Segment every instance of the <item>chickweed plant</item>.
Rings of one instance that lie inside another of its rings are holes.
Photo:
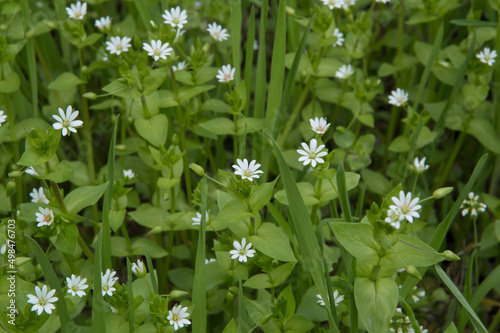
[[[305,332],[497,332],[500,325],[500,66],[500,5],[497,1],[417,0],[127,0],[52,1],[4,0],[0,2],[0,321],[1,332],[225,332]]]

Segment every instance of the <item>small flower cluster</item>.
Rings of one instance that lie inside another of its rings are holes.
[[[478,212],[483,212],[486,210],[487,206],[486,204],[479,202],[479,195],[477,195],[473,192],[468,193],[468,199],[465,199],[461,205],[462,213],[461,211],[462,216],[466,216],[470,212],[471,217],[474,217],[478,215]]]
[[[395,197],[391,198],[394,204],[389,206],[389,208],[385,222],[391,224],[394,228],[399,229],[403,220],[407,220],[409,223],[413,223],[413,218],[419,218],[420,216],[418,212],[421,208],[421,205],[417,205],[420,199],[417,197],[412,200],[412,195],[411,191],[406,194],[402,191],[399,192],[399,198]]]
[[[344,295],[341,295],[338,290],[335,290],[333,293],[333,298],[336,308],[344,299]],[[320,294],[317,294],[318,301],[316,302],[321,306],[325,306],[325,303]]]

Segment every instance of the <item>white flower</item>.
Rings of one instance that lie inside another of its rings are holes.
[[[429,165],[426,165],[425,163],[426,157],[424,157],[421,161],[417,156],[414,160],[414,168],[416,172],[416,173],[420,174],[424,172],[428,169],[429,169]]]
[[[408,101],[408,93],[407,93],[403,90],[399,88],[396,88],[398,89],[392,91],[391,94],[388,99],[389,99],[389,104],[395,105],[396,106],[400,106],[404,104]]]
[[[259,49],[259,44],[258,40],[255,39],[253,45],[253,50],[255,51]]]
[[[130,180],[134,178],[135,177],[135,173],[130,169],[126,169],[128,170],[123,170],[123,174],[125,179],[128,180]]]
[[[53,297],[56,291],[55,289],[48,291],[47,287],[48,286],[44,285],[41,290],[37,285],[35,289],[36,296],[31,294],[27,295],[29,299],[26,303],[34,304],[30,311],[38,311],[38,315],[41,315],[43,311],[48,312],[46,313],[51,314],[53,309],[55,311],[55,305],[51,303],[55,303],[58,299],[57,297]]]
[[[342,65],[335,74],[336,77],[340,79],[345,79],[349,78],[353,73],[354,75],[354,71],[351,65],[350,64],[348,65]]]
[[[98,29],[102,31],[106,31],[110,29],[111,27],[111,20],[113,19],[108,16],[104,17],[102,17],[99,19],[95,21],[95,25]]]
[[[329,6],[330,9],[338,8],[342,8],[344,4],[344,0],[320,0],[324,3],[322,4]]]
[[[404,191],[400,191],[399,195],[399,199],[396,197],[392,197],[392,200],[395,205],[391,205],[389,208],[392,210],[399,210],[402,217],[401,220],[406,219],[408,222],[413,223],[413,218],[419,218],[420,216],[417,210],[421,209],[421,206],[417,204],[420,199],[417,197],[412,200],[412,195],[410,191],[405,195]]]
[[[108,50],[110,54],[114,54],[119,55],[123,52],[128,52],[128,51],[131,46],[130,41],[131,43],[131,38],[127,37],[123,37],[121,38],[117,36],[113,36],[115,37],[110,37],[110,41],[106,41],[106,50]]]
[[[211,258],[209,259],[205,259],[205,264],[208,264],[216,261],[216,259],[215,258]]]
[[[177,71],[181,71],[187,68],[188,67],[188,63],[184,61],[180,62],[176,65],[172,66],[172,70],[175,72]]]
[[[343,46],[344,41],[345,41],[343,33],[340,32],[338,28],[335,28],[333,35],[333,36],[337,38],[336,42],[333,45],[333,47],[339,46]]]
[[[7,116],[5,115],[3,110],[0,110],[0,126],[4,123],[6,122],[7,118]]]
[[[38,176],[36,177],[40,176],[35,169],[31,166],[25,170],[25,173],[29,174],[33,176]]]
[[[143,44],[143,49],[147,51],[149,56],[155,57],[154,58],[155,62],[156,60],[157,62],[159,58],[165,59],[164,60],[171,54],[169,53],[173,51],[173,49],[169,47],[169,43],[162,44],[161,40],[156,40],[158,41],[151,40],[151,45],[150,45],[146,43]]]
[[[166,9],[164,15],[162,15],[165,20],[164,24],[169,24],[174,28],[178,28],[179,30],[183,28],[184,24],[187,24],[187,17],[186,10],[181,10],[179,6],[175,8],[171,8],[170,12]]]
[[[169,314],[167,318],[170,321],[170,325],[173,325],[175,331],[179,329],[180,328],[184,327],[184,325],[190,325],[191,323],[189,319],[185,319],[189,317],[189,313],[187,313],[187,307],[182,307],[182,305],[177,305],[172,308],[172,310],[169,310]]]
[[[334,300],[335,306],[338,306],[344,299],[344,295],[342,295],[337,291],[339,290],[335,290],[333,294],[333,298]],[[317,294],[318,301],[316,302],[321,306],[325,306],[325,303],[322,298],[320,294]]]
[[[392,225],[395,229],[399,229],[401,225],[401,223],[400,223],[404,218],[399,209],[389,209],[387,212],[387,216],[385,220],[385,222],[386,222]]]
[[[221,25],[219,25],[214,22],[214,23],[208,25],[207,31],[209,32],[212,38],[218,41],[223,41],[228,39],[230,35],[228,34],[226,29],[223,29]]]
[[[78,297],[82,297],[86,295],[87,294],[83,291],[88,288],[88,284],[85,284],[87,280],[86,278],[82,279],[81,278],[80,276],[76,276],[72,273],[71,278],[67,277],[66,279],[68,288],[68,293],[69,293],[73,296],[77,295]]]
[[[112,286],[117,282],[118,278],[113,276],[117,273],[114,271],[109,270],[111,269],[107,269],[106,273],[103,275],[101,275],[102,292],[102,296],[108,295],[112,297],[112,293],[117,290]]]
[[[219,81],[220,82],[226,83],[232,81],[234,78],[235,71],[236,69],[231,67],[231,65],[223,65],[222,68],[222,70],[218,70],[218,74],[216,77]]]
[[[53,128],[57,130],[62,129],[62,135],[65,136],[70,134],[69,132],[77,133],[75,128],[83,126],[83,121],[79,120],[75,120],[78,115],[79,115],[79,111],[75,110],[74,113],[70,104],[66,110],[66,115],[63,109],[59,108],[59,116],[53,114],[53,117],[57,122],[53,124]]]
[[[54,220],[54,216],[53,211],[48,208],[39,207],[39,212],[35,213],[36,217],[36,221],[39,222],[36,227],[49,226],[50,226]]]
[[[313,168],[318,164],[322,164],[326,162],[320,157],[326,156],[329,153],[320,151],[325,147],[325,145],[317,146],[317,139],[311,139],[309,146],[304,142],[300,143],[305,150],[298,149],[297,152],[302,155],[298,160],[299,162],[303,162],[303,165],[307,165],[310,163]]]
[[[30,195],[32,198],[31,202],[37,203],[41,203],[48,204],[49,202],[44,193],[43,187],[39,187],[39,189],[33,188],[33,190],[30,194]]]
[[[462,216],[466,216],[469,212],[470,211],[471,216],[477,216],[478,212],[483,212],[487,209],[487,205],[478,201],[479,199],[479,195],[475,195],[473,191],[468,194],[468,199],[465,199],[462,204],[460,208],[463,209],[462,212]]]
[[[147,270],[142,260],[138,260],[137,263],[133,263],[131,269],[134,274],[139,278],[146,276],[147,272]]]
[[[0,254],[2,254],[2,255],[6,253],[7,249],[7,241],[5,241],[5,243],[1,246],[0,250]]]
[[[318,134],[324,134],[331,124],[329,122],[328,124],[326,118],[319,118],[317,117],[313,119],[309,119],[312,130]]]
[[[196,217],[192,218],[192,221],[195,221],[191,224],[194,225],[201,225],[201,220],[202,216],[201,214],[197,212],[196,215]],[[206,212],[206,224],[208,224],[209,220],[209,212],[211,210],[209,210],[207,211]]]
[[[254,257],[254,253],[257,251],[251,249],[252,245],[252,243],[250,243],[246,244],[246,238],[242,238],[241,245],[236,239],[233,243],[235,250],[231,250],[229,253],[232,255],[231,259],[236,259],[237,257],[240,262],[247,262],[247,257]]]
[[[256,160],[252,160],[249,165],[247,158],[242,161],[239,159],[237,159],[237,164],[239,165],[235,165],[231,166],[235,169],[235,174],[241,176],[243,180],[244,179],[251,181],[255,178],[259,178],[260,176],[256,174],[264,173],[262,172],[264,171],[258,170],[261,165],[262,164],[257,164]]]
[[[357,0],[343,0],[342,8],[347,11],[349,6],[354,6]]]
[[[390,2],[390,0],[376,0],[376,2],[378,2],[386,4]]]
[[[476,56],[481,62],[486,64],[489,66],[493,66],[494,62],[495,64],[495,58],[497,57],[497,53],[496,50],[494,50],[490,51],[490,48],[485,47],[482,51],[477,54],[476,55]]]
[[[415,303],[419,302],[421,298],[425,297],[426,293],[425,290],[420,290],[415,293],[416,294],[411,295],[412,299],[414,302]],[[417,290],[417,289],[416,285],[413,290]]]
[[[75,4],[71,4],[70,7],[66,7],[67,14],[69,15],[69,18],[77,19],[78,20],[82,20],[85,15],[86,15],[87,11],[87,4],[85,1],[83,4],[79,1]]]

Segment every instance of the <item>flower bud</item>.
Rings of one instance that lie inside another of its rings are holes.
[[[433,193],[433,197],[436,199],[440,199],[444,197],[448,194],[452,192],[453,191],[453,187],[443,187],[445,188],[440,188],[434,191]]]
[[[205,170],[199,165],[194,163],[191,163],[189,166],[189,167],[193,172],[199,176],[203,176],[205,174]]]
[[[15,266],[20,266],[31,260],[31,258],[27,257],[17,257],[14,262]]]
[[[84,93],[82,96],[87,99],[92,100],[93,100],[97,99],[98,95],[93,92],[86,92],[88,93]]]
[[[146,276],[147,272],[147,270],[142,260],[138,260],[137,263],[133,263],[131,269],[134,274],[139,278],[142,278]]]
[[[415,266],[410,265],[406,267],[406,272],[410,275],[420,280],[422,279],[422,277],[418,271]]]
[[[189,292],[181,290],[173,290],[169,295],[171,299],[175,299],[177,300],[182,299],[188,296],[189,296]]]
[[[7,185],[6,193],[7,197],[9,197],[14,193],[16,188],[16,184],[14,180],[12,180],[8,182]]]
[[[22,174],[22,172],[17,170],[15,171],[13,171],[8,174],[9,177],[14,178],[20,177]]]
[[[233,286],[229,288],[229,292],[234,295],[238,295],[238,288],[234,286]]]
[[[449,250],[447,250],[440,254],[447,260],[450,261],[456,261],[461,260],[460,257],[453,252]]]
[[[286,6],[286,10],[285,8],[287,14],[290,15],[294,16],[296,14],[294,9],[288,6]]]

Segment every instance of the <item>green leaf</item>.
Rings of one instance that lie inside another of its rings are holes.
[[[102,270],[101,266],[102,262],[102,229],[100,229],[96,240],[94,269],[94,273],[93,277],[94,281],[94,290],[101,291],[102,289]],[[104,311],[92,311],[92,332],[101,332],[106,333],[106,327],[105,320]],[[105,309],[105,306],[103,300],[102,292],[97,292],[93,294],[92,303],[92,309]]]
[[[134,123],[136,129],[140,136],[147,140],[152,144],[157,147],[163,146],[165,144],[167,137],[168,125],[168,121],[167,117],[163,114],[158,114],[148,119],[136,119]]]
[[[103,194],[107,187],[109,183],[107,182],[101,185],[93,186],[85,186],[79,187],[72,191],[64,198],[64,202],[68,211],[68,213],[72,215],[76,214],[86,207],[96,204]]]
[[[163,190],[169,189],[175,186],[180,183],[180,178],[176,178],[170,179],[162,177],[159,177],[157,181],[157,186],[161,189],[165,189]]]
[[[389,238],[398,240],[392,247],[393,251],[389,249],[386,255],[381,259],[380,264],[388,267],[401,268],[411,265],[415,267],[420,267],[431,266],[444,260],[444,257],[430,246],[418,238],[412,236],[401,234],[393,236],[389,236]]]
[[[56,274],[51,263],[38,243],[31,238],[25,234],[26,239],[27,239],[30,246],[35,253],[37,260],[41,267],[44,275],[50,287],[56,289],[56,294],[58,299],[57,303],[57,308],[59,317],[61,324],[61,332],[76,332],[77,328],[72,320],[69,316],[65,297]],[[97,289],[100,290],[100,282]]]
[[[137,210],[128,213],[129,215],[134,221],[143,226],[152,229],[159,226],[162,227],[166,226],[167,216],[168,216],[167,212],[163,209],[156,207],[154,207],[149,204],[142,204]]]
[[[300,316],[293,316],[291,319],[286,322],[286,332],[295,333],[302,333],[311,332],[311,331],[315,326],[315,324],[310,320],[304,317]]]
[[[87,36],[79,43],[78,42],[78,47],[81,48],[95,44],[103,35],[98,33],[92,33],[91,35]]]
[[[20,85],[20,82],[19,77],[16,72],[11,72],[5,76],[5,79],[0,81],[0,93],[10,94],[15,92],[19,89]]]
[[[44,176],[40,177],[40,179],[49,180],[53,181],[56,183],[62,183],[69,180],[73,177],[74,173],[74,169],[73,168],[67,160],[63,160],[53,169],[51,173],[49,173]]]
[[[321,203],[316,196],[316,192],[312,184],[304,182],[296,184],[301,197],[306,206],[310,206],[315,205]],[[289,205],[289,201],[287,193],[285,189],[279,191],[275,194],[275,198],[282,204]]]
[[[249,212],[246,207],[242,202],[234,200],[225,205],[219,213],[213,222],[214,226],[218,225],[222,225],[226,226],[230,224],[236,223],[245,218],[253,217],[253,213]]]
[[[200,125],[199,126],[208,131],[217,135],[234,135],[235,133],[235,129],[234,122],[231,120],[227,118],[216,118],[203,123],[198,124]]]
[[[275,225],[271,223],[264,223],[257,229],[257,234],[249,237],[250,240],[256,249],[270,257],[281,261],[292,262],[296,261],[296,259],[291,248],[288,240],[281,230]]]
[[[75,87],[84,82],[78,77],[72,73],[70,72],[65,72],[61,74],[58,77],[48,85],[48,88],[53,90],[60,91],[66,91],[71,89]]]
[[[491,121],[485,119],[479,118],[472,118],[466,130],[467,133],[473,136],[485,147],[496,154],[500,154],[500,140]]]
[[[289,262],[291,263],[286,263],[281,265],[274,269],[269,273],[272,286],[276,287],[282,284],[289,276],[293,270],[295,266],[295,262]]]
[[[235,322],[234,318],[232,318],[230,322],[227,324],[222,333],[238,333],[238,328]]]
[[[329,169],[333,171],[333,175],[332,179],[324,180],[323,179],[322,188],[319,200],[321,201],[320,206],[328,204],[332,200],[339,198],[338,190],[339,191],[337,183],[336,172],[334,169]],[[345,172],[345,181],[346,193],[352,190],[358,186],[360,178],[359,174],[352,172]]]
[[[376,265],[379,259],[378,253],[380,246],[373,236],[373,228],[370,224],[345,222],[334,222],[329,225],[340,244],[352,255],[358,259],[374,265]]]
[[[101,89],[104,91],[112,95],[119,97],[127,98],[131,98],[135,97],[137,98],[141,98],[141,94],[139,93],[135,87],[131,87],[126,83],[123,82],[123,79],[118,79],[114,81],[113,81]]]
[[[389,327],[390,321],[395,312],[399,298],[398,287],[395,281],[390,278],[381,278],[374,281],[367,278],[356,278],[354,284],[354,295],[357,308],[362,322],[368,332],[373,333],[387,332]]]
[[[132,244],[132,248],[131,255],[145,255],[146,251],[150,254],[152,258],[161,258],[169,254],[166,251],[154,241],[148,238],[137,238]]]
[[[251,195],[250,193],[249,203],[252,208],[254,214],[256,214],[265,206],[269,203],[272,197],[272,193],[278,178],[277,178],[272,182],[264,183],[256,186],[252,186]]]
[[[143,94],[144,96],[148,96],[159,88],[165,80],[168,74],[168,67],[160,67],[162,68],[155,69],[150,72],[143,82]]]
[[[75,253],[79,232],[76,224],[68,224],[63,227],[62,231],[58,232],[57,235],[51,237],[50,239],[54,245],[56,249],[64,253],[72,255]]]
[[[184,87],[180,89],[179,90],[179,102],[182,103],[202,93],[210,90],[216,87],[214,86],[216,85],[201,85],[203,86],[188,87]]]
[[[270,288],[272,287],[272,283],[270,282],[269,275],[267,274],[256,274],[249,278],[243,285],[243,286],[254,289],[265,289]]]

